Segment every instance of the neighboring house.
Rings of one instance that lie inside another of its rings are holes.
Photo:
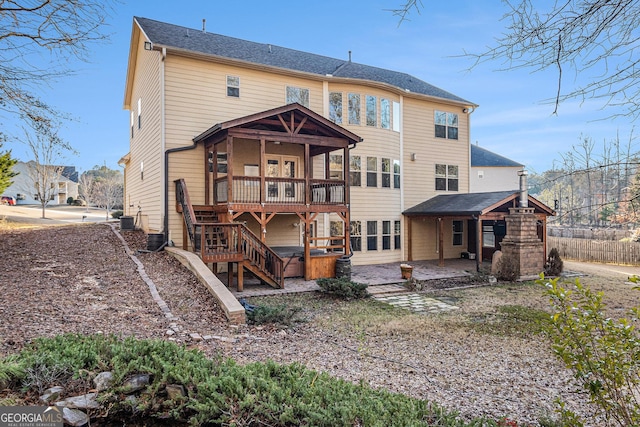
[[[32,169],[30,166],[31,162],[17,162],[11,169],[19,174],[12,179],[14,183],[4,191],[4,195],[15,196],[18,205],[23,204],[40,204],[34,188],[34,181]],[[59,179],[55,182],[51,183],[53,189],[49,205],[59,205],[66,204],[69,197],[77,200],[78,194],[77,172],[74,166],[59,166],[62,170]]]
[[[524,169],[524,165],[480,147],[476,145],[471,145],[471,161],[470,184],[470,192],[489,192],[519,189],[519,179],[518,172]]]
[[[407,260],[412,240],[412,259],[436,259],[442,254],[460,257],[459,233],[452,217],[442,222],[430,217],[409,223],[403,211],[438,195],[469,193],[470,114],[477,105],[407,74],[359,64],[347,59],[336,59],[263,43],[256,43],[137,17],[133,24],[123,108],[130,111],[130,151],[119,162],[125,166],[125,214],[137,217],[140,225],[148,232],[165,234],[166,241],[199,252],[205,262],[237,264],[239,286],[245,268],[274,286],[282,286],[283,277],[303,274],[308,279],[334,275],[337,258],[353,253],[353,264],[370,264]],[[447,243],[444,250],[432,247],[440,229]],[[462,232],[462,246],[466,248],[467,232]]]

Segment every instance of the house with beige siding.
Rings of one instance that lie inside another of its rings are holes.
[[[524,169],[524,165],[479,146],[471,144],[470,177],[470,192],[488,192],[510,190],[519,190],[519,177],[518,172]]]
[[[130,150],[120,161],[125,167],[125,214],[139,216],[143,230],[164,234],[166,242],[198,252],[205,262],[236,272],[240,288],[245,270],[274,286],[282,286],[284,277],[303,276],[308,279],[333,276],[337,261],[348,256],[354,265],[409,260],[409,241],[412,259],[436,259],[441,255],[458,258],[467,238],[464,232],[461,240],[451,217],[443,223],[430,218],[414,221],[410,230],[404,211],[437,195],[469,193],[470,119],[476,104],[400,71],[393,71],[263,43],[243,40],[137,17],[133,23],[123,107],[130,112]],[[436,245],[439,226],[446,244]]]

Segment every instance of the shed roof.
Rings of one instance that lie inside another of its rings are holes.
[[[249,41],[166,23],[142,17],[134,18],[148,39],[157,47],[165,47],[266,66],[325,76],[366,80],[383,83],[394,86],[403,91],[416,93],[472,106],[475,104],[408,74],[329,57],[269,44]]]
[[[519,197],[519,191],[500,191],[496,192],[474,193],[443,195],[439,195],[427,200],[404,211],[403,214],[410,216],[478,216],[486,214],[497,208],[513,201]],[[536,208],[537,211],[551,215],[555,215],[555,212],[544,204],[531,196],[528,196],[529,206]]]
[[[523,167],[524,165],[483,148],[472,144],[471,147],[471,167]]]

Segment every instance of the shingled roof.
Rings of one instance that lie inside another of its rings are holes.
[[[471,167],[523,167],[523,164],[519,163],[507,158],[480,147],[472,144],[471,147]]]
[[[346,60],[338,59],[264,43],[258,43],[161,22],[141,17],[134,17],[136,21],[150,42],[157,47],[163,47],[219,57],[283,69],[333,77],[359,79],[388,84],[405,91],[448,100],[472,106],[476,105],[408,74],[360,64]]]

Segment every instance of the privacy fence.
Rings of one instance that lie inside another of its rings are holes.
[[[552,248],[557,248],[562,259],[584,261],[632,265],[636,265],[640,266],[640,242],[623,242],[560,237],[548,236],[547,246],[549,250]]]

